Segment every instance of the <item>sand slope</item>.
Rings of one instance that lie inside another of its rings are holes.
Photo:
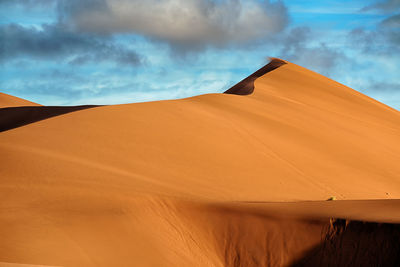
[[[0,92],[0,108],[10,107],[27,106],[40,106],[39,104],[23,99]]]
[[[306,252],[320,245],[322,238],[336,236],[344,231],[331,232],[342,227],[332,224],[331,217],[368,221],[400,223],[400,164],[400,112],[327,78],[288,62],[256,78],[249,90],[234,89],[242,94],[210,94],[179,100],[96,107],[53,117],[0,133],[0,183],[0,262],[66,266],[282,266],[301,261]],[[325,202],[331,195],[342,201]],[[399,230],[395,227],[388,232],[395,237]],[[381,236],[385,231],[368,231]]]

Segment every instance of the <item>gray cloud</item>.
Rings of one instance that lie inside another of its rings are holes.
[[[50,8],[57,13],[58,24],[63,26],[71,32],[86,34],[93,34],[107,36],[120,33],[141,35],[155,41],[161,41],[169,44],[175,54],[183,52],[201,50],[208,46],[219,47],[224,47],[232,45],[242,45],[268,38],[282,31],[288,25],[288,14],[284,3],[280,0],[171,0],[149,0],[145,1],[137,0],[0,0],[0,5],[5,4],[30,8]]]
[[[365,88],[368,90],[377,90],[381,92],[390,93],[400,93],[400,83],[381,82],[372,81],[369,87]]]
[[[75,30],[90,32],[111,34],[116,33],[132,33],[167,42],[173,46],[182,47],[192,47],[196,48],[209,45],[218,46],[244,43],[270,36],[284,29],[288,21],[288,16],[284,4],[280,1],[264,1],[250,0],[246,1],[238,0],[222,0],[218,1],[204,0],[167,0],[163,1],[155,0],[142,1],[136,0],[89,0],[85,1],[75,0],[65,0],[59,2],[59,9],[60,17],[63,22],[73,26]]]
[[[400,53],[400,38],[399,31],[394,30],[390,28],[380,26],[377,30],[368,30],[360,28],[355,29],[349,32],[348,35],[347,42],[348,46],[357,51],[359,51],[366,55],[374,55],[378,57],[383,57],[381,56],[392,58]]]
[[[379,10],[391,15],[389,17],[385,19],[381,22],[381,26],[388,28],[392,30],[400,30],[400,0],[385,0],[387,1],[378,2],[378,3],[367,8]],[[397,34],[400,35],[400,31],[397,31]]]
[[[109,38],[94,35],[77,33],[69,30],[60,24],[42,25],[42,30],[32,27],[24,27],[16,24],[0,25],[0,62],[17,59],[23,57],[44,60],[65,60],[75,64],[91,62],[114,62],[118,64],[129,65],[137,65],[141,63],[141,58],[136,52],[114,42]]]
[[[362,11],[376,10],[388,15],[387,17],[380,22],[376,30],[355,29],[349,32],[349,43],[355,48],[362,49],[364,53],[376,53],[382,55],[390,55],[400,51],[399,44],[400,46],[400,0],[385,0],[383,1],[379,1],[374,4],[364,7]]]
[[[400,35],[400,0],[383,0],[385,1],[380,1],[375,4],[368,6],[363,9],[364,11],[373,10],[377,10],[389,15],[389,16],[380,23],[381,26],[388,29],[396,31],[397,32],[390,32],[389,34],[393,35],[394,34]]]
[[[379,10],[385,12],[391,13],[397,9],[400,8],[400,0],[384,0],[382,1],[378,1],[377,3],[367,6],[362,9],[364,11],[375,10]]]
[[[298,27],[292,29],[280,39],[275,40],[283,46],[279,56],[290,61],[317,71],[324,75],[328,75],[337,67],[339,63],[346,59],[346,56],[338,50],[331,47],[325,43],[321,42],[316,44],[310,45],[317,38],[309,27]]]
[[[384,48],[378,44],[382,44],[383,38],[385,38],[385,35],[375,31],[368,31],[362,28],[357,28],[348,32],[348,37],[346,41],[347,41],[352,49],[359,50],[363,52],[364,53],[371,53],[382,52],[389,49],[382,49]]]
[[[382,20],[382,25],[387,27],[400,29],[400,14],[396,14],[398,15],[394,15],[388,18],[383,21]]]

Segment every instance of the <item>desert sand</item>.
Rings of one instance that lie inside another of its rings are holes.
[[[27,106],[39,106],[41,105],[24,99],[23,99],[10,95],[3,93],[0,92],[0,108],[10,107]]]
[[[27,107],[30,103],[1,94],[0,125],[0,263],[59,266],[393,266],[400,262],[400,199],[400,112],[354,90],[307,69],[279,59],[273,59],[271,63],[222,94],[209,94],[183,99],[107,106],[57,107]]]

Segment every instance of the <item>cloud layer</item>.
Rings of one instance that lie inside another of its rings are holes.
[[[136,65],[140,64],[141,60],[140,56],[134,51],[113,42],[108,38],[104,38],[100,36],[77,33],[70,31],[63,26],[58,24],[42,25],[40,30],[34,27],[24,27],[17,24],[7,24],[5,25],[0,25],[0,34],[2,37],[0,40],[0,62],[22,58],[30,58],[38,60],[65,60],[71,63],[100,62],[109,61],[120,64],[127,65]]]
[[[62,22],[72,25],[76,30],[109,34],[116,33],[133,33],[164,41],[172,45],[196,48],[207,45],[221,46],[234,43],[244,43],[267,37],[284,29],[288,21],[287,10],[282,2],[259,1],[253,0],[222,0],[218,1],[204,0],[167,0],[163,1],[155,0],[142,1],[138,0],[91,0],[87,1],[73,0],[61,1],[59,7]]]

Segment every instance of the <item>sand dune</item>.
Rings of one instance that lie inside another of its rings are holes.
[[[0,92],[0,108],[10,107],[27,106],[40,106],[39,104],[23,99]]]
[[[9,115],[8,129],[0,134],[1,181],[0,194],[0,262],[60,266],[319,266],[339,266],[350,262],[357,267],[399,263],[400,211],[400,112],[334,81],[294,64],[275,59],[271,63],[223,94],[211,94],[177,100],[96,107],[34,120],[17,125]],[[325,201],[334,196],[338,201]],[[376,240],[371,246],[368,240]]]

